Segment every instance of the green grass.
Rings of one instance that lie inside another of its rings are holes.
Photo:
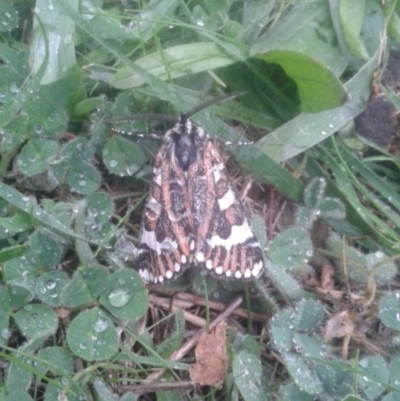
[[[381,86],[378,79],[389,51],[399,45],[400,30],[397,0],[386,1],[384,6],[373,0],[355,1],[178,0],[83,2],[38,0],[35,5],[24,0],[11,4],[0,2],[0,261],[0,400],[29,400],[133,400],[138,393],[143,399],[170,400],[372,400],[394,401],[400,399],[400,298],[398,275],[400,208],[398,157],[354,134],[353,121],[365,108],[370,97],[372,79],[393,105],[394,115],[399,104],[396,94]],[[191,118],[222,143],[253,139],[252,146],[222,146],[235,162],[226,163],[238,190],[246,192],[244,203],[254,213],[253,228],[265,251],[266,273],[253,284],[218,281],[193,269],[163,287],[145,287],[135,269],[135,246],[152,162],[158,143],[119,131],[142,133],[160,128],[143,121],[108,122],[135,114],[154,113],[177,116],[207,100],[233,92],[244,92],[239,98],[205,108]],[[189,374],[202,329],[212,331],[221,319],[227,322],[225,353],[227,368],[218,387],[194,385]],[[249,175],[254,181],[246,193]]]

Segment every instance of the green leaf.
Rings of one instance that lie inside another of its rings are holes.
[[[18,14],[12,5],[12,4],[4,1],[0,3],[0,31],[3,32],[11,31],[17,24],[18,22]]]
[[[30,247],[29,257],[27,254],[27,258],[30,258],[30,262],[35,266],[43,268],[47,268],[51,267],[55,265],[60,261],[61,255],[61,250],[59,244],[51,237],[47,234],[41,231],[36,231],[29,239],[28,243]]]
[[[37,279],[36,284],[36,293],[40,300],[44,303],[50,306],[60,306],[62,303],[61,298],[61,294],[64,288],[70,281],[66,273],[62,271],[54,270],[55,271],[50,271],[43,274]]]
[[[86,198],[87,207],[86,212],[88,218],[92,218],[98,223],[104,223],[108,222],[113,212],[113,205],[110,196],[107,194],[102,192],[98,192],[90,195]]]
[[[262,55],[257,55],[257,57],[271,63],[279,64],[283,68],[287,75],[293,79],[296,83],[300,100],[300,108],[303,113],[318,113],[325,110],[337,108],[348,100],[348,96],[347,92],[341,83],[327,67],[319,62],[300,53],[276,50]],[[312,85],[309,84],[312,79]]]
[[[301,300],[296,306],[295,313],[295,317],[293,321],[297,330],[306,330],[310,329],[314,327],[319,323],[323,316],[324,312],[322,307],[320,303],[314,300]]]
[[[400,330],[400,292],[392,292],[387,294],[386,294],[380,299],[379,304],[379,317],[384,325],[395,330]]]
[[[293,323],[294,313],[293,309],[286,309],[276,314],[271,318],[270,323],[270,328],[273,344],[281,353],[284,351],[289,351],[293,346],[294,325]]]
[[[303,200],[305,205],[309,208],[314,208],[318,207],[323,198],[326,186],[326,182],[325,179],[318,177],[314,177],[306,186],[303,193]]]
[[[19,309],[25,305],[33,299],[33,294],[27,288],[16,285],[9,284],[4,286],[0,287],[0,307],[3,311],[10,312]]]
[[[12,394],[16,389],[24,390],[28,390],[30,386],[32,381],[31,364],[29,359],[20,357],[17,352],[10,364],[7,373],[5,385],[8,393]],[[21,350],[24,351],[24,349]]]
[[[126,320],[135,321],[142,317],[146,312],[148,304],[147,301],[147,294],[143,283],[138,273],[131,269],[121,269],[111,275],[107,286],[100,298],[100,303],[115,316],[121,319]]]
[[[340,0],[339,15],[341,26],[343,31],[343,35],[351,53],[362,60],[368,60],[368,54],[360,38],[360,34],[364,17],[365,5],[365,0],[360,0],[355,2],[350,0]]]
[[[378,57],[377,52],[346,84],[345,86],[350,96],[350,100],[344,105],[333,110],[324,111],[317,114],[309,114],[305,113],[298,116],[275,130],[257,142],[258,147],[274,160],[279,162],[287,160],[320,142],[336,132],[341,128],[354,119],[364,108],[366,103],[370,96],[370,84],[373,73],[377,65]]]
[[[64,376],[65,377],[55,379],[54,382],[50,382],[46,384],[45,392],[44,397],[45,401],[58,401],[62,400],[69,401],[79,401],[92,399],[91,398],[86,389],[79,383],[70,380]]]
[[[299,355],[292,352],[284,352],[282,355],[288,370],[293,379],[300,389],[310,394],[317,394],[322,392],[323,388],[322,384],[320,380],[313,370],[306,364],[302,356]]]
[[[30,250],[30,246],[28,245],[15,245],[15,246],[4,248],[0,251],[0,263],[3,263],[7,261],[21,256],[22,255],[26,253]]]
[[[261,383],[262,369],[260,360],[258,356],[248,352],[247,350],[242,350],[234,355],[232,370],[233,368],[233,375],[235,379],[235,383],[239,389],[242,396],[245,401],[264,401],[268,398],[264,391]]]
[[[145,160],[144,154],[138,146],[132,142],[120,136],[114,136],[108,140],[103,149],[102,156],[103,154],[103,160],[108,170],[112,173],[120,176],[133,175],[140,169]]]
[[[96,300],[106,287],[109,280],[109,274],[107,269],[102,266],[93,266],[89,267],[82,267],[75,273],[70,283],[66,286],[61,294],[61,303],[66,306],[72,308],[88,304]]]
[[[326,197],[319,203],[318,212],[318,217],[321,219],[345,219],[346,215],[346,209],[344,204],[337,198],[330,198]]]
[[[69,237],[79,238],[75,233],[48,213],[38,206],[31,203],[30,198],[24,195],[10,186],[0,182],[0,198],[2,198],[19,209],[32,214],[37,222],[59,234]],[[81,239],[86,240],[82,238]]]
[[[314,401],[315,397],[302,390],[294,383],[290,383],[281,388],[280,392],[280,396],[282,400],[289,401]]]
[[[55,333],[58,327],[58,319],[54,311],[50,308],[48,306],[36,304],[29,304],[14,314],[13,317],[17,325],[23,334],[30,339],[35,338],[46,337]]]
[[[92,166],[88,164],[80,163],[72,165],[70,170],[67,175],[66,180],[67,184],[71,187],[71,190],[83,195],[87,195],[97,190],[100,185],[101,181],[101,177],[97,169]]]
[[[32,397],[27,393],[22,391],[16,390],[9,394],[8,396],[4,398],[4,401],[33,401]]]
[[[387,383],[388,379],[388,371],[387,366],[385,361],[382,357],[378,356],[369,356],[371,357],[366,357],[359,361],[359,367],[365,374],[361,373],[359,376],[359,383],[368,399],[375,400],[385,391],[385,386],[381,383]]]
[[[283,232],[278,235],[269,243],[268,256],[271,261],[281,267],[291,269],[302,264],[303,262],[311,257],[313,253],[313,248],[312,243],[307,232],[304,230],[296,228],[292,228]]]
[[[49,159],[53,157],[56,153],[58,149],[58,145],[55,141],[45,140],[31,140],[26,143],[22,149],[18,157],[17,161],[17,165],[20,171],[26,176],[31,177],[44,171],[47,169]]]
[[[45,375],[49,372],[56,376],[67,375],[71,375],[74,371],[73,358],[64,348],[56,346],[52,346],[41,349],[38,353],[37,356],[39,360],[36,363],[35,368],[40,374]]]
[[[10,322],[9,319],[9,314],[5,311],[2,309],[0,309],[0,346],[3,346],[7,344],[9,339],[11,336],[12,332],[9,327]]]
[[[118,351],[118,337],[112,321],[98,308],[94,308],[82,312],[73,319],[67,330],[67,342],[72,352],[80,358],[89,361],[103,360],[111,358]]]
[[[92,111],[96,109],[100,106],[105,102],[105,100],[104,96],[100,96],[98,97],[92,97],[81,101],[76,104],[74,110],[75,115],[80,116],[85,116],[89,114]]]
[[[174,46],[163,50],[159,52],[151,54],[140,59],[136,60],[136,64],[153,75],[163,80],[169,80],[185,76],[226,66],[237,61],[227,54],[217,44],[210,42],[199,42]],[[117,72],[109,84],[118,89],[127,89],[142,85],[144,82],[140,74],[128,67],[124,67]],[[244,59],[245,54],[239,47],[236,49]]]

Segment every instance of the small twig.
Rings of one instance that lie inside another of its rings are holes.
[[[197,343],[202,335],[205,331],[204,329],[201,329],[190,339],[184,344],[167,359],[173,362],[179,360],[185,356]],[[243,300],[244,299],[240,296],[230,303],[223,312],[222,312],[210,323],[209,330],[211,330],[217,326],[220,322],[224,320],[233,313],[233,311],[239,307]],[[148,385],[153,383],[161,377],[165,370],[166,369],[158,369],[150,374],[144,381],[144,385]]]
[[[134,393],[146,393],[160,391],[168,391],[175,390],[190,389],[195,386],[195,382],[191,381],[182,381],[180,382],[162,382],[150,384],[130,385],[126,385],[120,386],[116,389],[120,393],[124,393],[130,391]]]
[[[173,298],[172,302],[172,307],[175,307],[185,309],[193,306],[194,305],[198,305],[206,307],[205,299],[201,297],[191,294],[182,292],[178,294]],[[250,311],[250,315],[253,322],[257,322],[265,324],[268,319],[268,316],[259,313],[251,312]],[[208,305],[211,310],[222,311],[226,308],[226,305],[220,302],[208,300]],[[237,308],[232,314],[239,317],[247,319],[248,315],[248,311],[242,308]],[[148,286],[150,290],[166,296],[171,296],[171,293],[165,290],[156,287]],[[154,295],[149,295],[150,303],[154,300],[154,304],[164,307],[158,303],[163,303],[163,301],[157,301],[164,298]],[[168,310],[171,306],[171,303],[168,301]]]

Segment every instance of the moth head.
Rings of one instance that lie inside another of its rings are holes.
[[[177,124],[167,133],[173,154],[178,165],[185,171],[187,171],[192,163],[196,161],[198,145],[196,140],[198,135],[198,127],[189,120],[181,116]]]

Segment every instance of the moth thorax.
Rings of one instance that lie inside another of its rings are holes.
[[[184,171],[187,171],[190,165],[196,160],[197,150],[196,145],[192,136],[187,134],[183,134],[175,136],[175,156],[179,164]]]

